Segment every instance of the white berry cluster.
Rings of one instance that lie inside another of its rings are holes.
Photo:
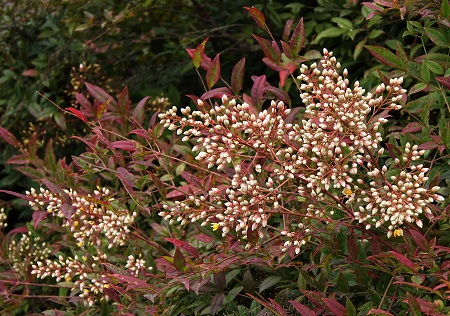
[[[7,226],[7,224],[6,219],[7,221],[7,216],[5,212],[5,210],[6,209],[2,208],[0,210],[0,229],[8,227]]]
[[[175,219],[183,223],[203,220],[202,225],[212,224],[214,230],[220,229],[224,236],[232,229],[245,237],[249,229],[253,231],[260,227],[266,227],[271,213],[275,212],[280,208],[282,196],[280,184],[276,183],[270,176],[263,182],[258,181],[259,173],[272,174],[277,182],[294,178],[294,171],[286,164],[282,168],[275,149],[285,146],[285,134],[293,130],[293,125],[285,123],[284,119],[289,114],[290,110],[286,108],[283,102],[272,101],[270,108],[257,114],[253,113],[248,103],[238,104],[235,99],[229,100],[225,95],[222,99],[222,105],[217,105],[208,111],[192,110],[188,107],[181,110],[184,117],[177,116],[175,107],[160,115],[161,121],[169,130],[174,130],[179,135],[184,134],[182,141],[195,140],[196,144],[192,150],[197,153],[196,160],[205,164],[207,168],[219,170],[231,169],[233,174],[231,181],[220,177],[225,183],[212,188],[205,194],[198,196],[191,196],[185,201],[175,201],[172,205],[164,204],[164,210],[159,214],[168,220]],[[265,166],[266,170],[259,164],[251,165],[256,156],[268,158],[277,163]],[[203,107],[203,103],[200,99],[198,106]]]
[[[9,258],[12,262],[12,269],[17,273],[21,274],[25,273],[28,269],[29,265],[32,260],[44,260],[51,255],[52,250],[46,242],[42,240],[40,236],[36,236],[29,232],[22,235],[19,241],[12,239],[8,246],[8,254]]]
[[[146,260],[142,259],[142,253],[141,255],[140,253],[139,258],[135,258],[133,255],[129,255],[127,259],[126,265],[125,267],[128,271],[128,272],[134,276],[138,276],[139,272],[140,271],[145,268],[145,261]]]
[[[400,103],[406,91],[401,86],[403,78],[391,78],[389,85],[381,84],[375,90],[375,94],[368,93],[355,82],[351,87],[347,69],[342,70],[339,62],[325,48],[322,60],[309,66],[301,65],[299,80],[302,100],[306,107],[299,121],[293,120],[287,107],[281,102],[272,101],[269,109],[259,111],[245,102],[241,104],[223,95],[221,105],[198,102],[198,111],[188,107],[180,110],[181,116],[175,107],[159,115],[162,125],[182,137],[182,141],[194,143],[193,150],[202,170],[209,169],[215,180],[215,185],[196,192],[184,200],[169,201],[163,205],[164,209],[159,215],[172,222],[176,220],[182,223],[200,221],[225,235],[232,231],[245,239],[249,232],[257,231],[262,238],[262,228],[274,230],[284,243],[282,248],[286,250],[293,249],[295,253],[308,241],[313,231],[311,223],[325,223],[334,218],[336,211],[343,213],[345,217],[365,225],[366,229],[383,226],[389,235],[400,236],[401,226],[407,223],[422,225],[420,218],[421,214],[430,212],[429,204],[444,199],[436,193],[439,187],[425,188],[427,169],[416,162],[424,152],[409,144],[405,145],[403,157],[399,157],[389,166],[379,167],[384,150],[381,144],[383,124],[387,122],[388,111],[401,109]],[[282,226],[271,226],[271,219],[274,214],[283,216]],[[398,175],[392,175],[393,170],[398,170]]]
[[[77,256],[65,258],[61,255],[55,260],[36,261],[36,264],[33,264],[31,274],[35,274],[37,278],[43,279],[47,277],[55,277],[57,282],[63,281],[74,284],[71,289],[72,295],[78,295],[87,306],[92,306],[98,299],[109,300],[108,295],[104,294],[104,288],[108,287],[107,277],[102,273],[103,269],[102,265],[98,263],[107,259],[106,254],[101,254],[88,258],[84,255],[81,259]]]
[[[369,184],[369,187],[364,190],[357,186],[354,186],[355,194],[348,199],[347,204],[354,205],[358,205],[358,209],[354,213],[355,219],[362,223],[366,223],[366,229],[370,229],[373,225],[378,228],[386,222],[388,225],[388,238],[395,234],[402,235],[401,226],[405,223],[414,223],[421,228],[423,224],[420,217],[423,213],[432,214],[429,204],[436,201],[440,202],[444,200],[442,196],[436,193],[441,187],[436,186],[428,189],[425,188],[425,184],[429,178],[424,175],[429,170],[421,164],[413,164],[414,161],[419,159],[424,153],[424,150],[418,150],[418,145],[405,144],[405,154],[401,157],[395,159],[393,167],[398,170],[397,174],[388,176],[389,169],[385,166],[381,168],[373,165],[367,173],[372,179]]]
[[[34,208],[45,207],[46,211],[59,217],[65,219],[62,226],[69,227],[80,248],[86,245],[92,245],[99,246],[106,241],[107,248],[124,245],[129,233],[129,228],[133,223],[137,215],[136,211],[131,214],[126,210],[115,210],[111,205],[115,200],[109,197],[109,190],[104,188],[94,190],[94,195],[81,195],[72,189],[64,191],[65,196],[57,195],[52,193],[48,190],[41,187],[39,193],[33,188],[25,193],[34,200],[28,203]]]

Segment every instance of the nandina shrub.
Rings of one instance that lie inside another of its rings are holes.
[[[407,133],[395,135],[388,129],[390,116],[401,110],[407,91],[402,88],[403,77],[393,76],[367,93],[330,52],[325,49],[319,61],[313,62],[299,54],[305,44],[303,21],[287,23],[280,48],[270,31],[261,12],[254,8],[246,8],[259,26],[271,36],[271,41],[255,35],[265,55],[264,63],[279,73],[279,82],[273,87],[264,75],[254,76],[250,95],[242,93],[245,64],[244,58],[234,66],[229,84],[221,76],[220,56],[210,59],[204,52],[207,41],[188,51],[199,74],[205,69],[205,94],[191,97],[195,104],[182,108],[172,107],[159,113],[146,113],[148,98],[132,106],[127,88],[115,99],[98,87],[87,83],[90,96],[76,95],[80,107],[66,109],[86,124],[91,133],[76,138],[85,143],[88,149],[67,165],[64,160],[56,162],[50,144],[43,160],[36,156],[36,138],[24,147],[6,130],[0,129],[2,138],[23,152],[9,161],[40,182],[40,188],[31,188],[25,195],[9,192],[28,201],[34,210],[33,225],[13,231],[4,238],[2,260],[5,264],[0,279],[4,313],[14,313],[19,300],[29,301],[39,295],[50,299],[40,309],[92,314],[193,314],[285,315],[299,313],[303,315],[412,314],[443,315],[448,312],[449,249],[438,229],[448,224],[448,209],[444,203],[439,178],[429,179],[427,173],[436,160]],[[287,80],[297,87],[303,104],[295,106],[285,88]],[[166,100],[152,100],[167,107]]]

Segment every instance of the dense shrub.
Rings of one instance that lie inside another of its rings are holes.
[[[190,105],[172,106],[167,98],[156,96],[133,103],[126,87],[114,99],[108,90],[86,82],[86,93],[75,93],[76,104],[59,111],[84,126],[72,137],[86,148],[69,159],[58,159],[53,141],[46,142],[44,154],[40,154],[42,135],[35,133],[24,143],[2,126],[0,136],[20,153],[8,161],[39,185],[23,194],[3,191],[28,202],[33,210],[33,221],[2,236],[1,304],[3,313],[42,312],[49,314],[135,314],[324,315],[408,314],[444,315],[448,313],[449,238],[448,211],[448,107],[448,2],[404,6],[385,1],[357,3],[322,2],[315,8],[291,4],[286,9],[304,11],[305,19],[289,20],[284,27],[280,25],[281,42],[267,25],[280,23],[275,4],[246,8],[260,29],[253,37],[261,48],[265,69],[249,67],[249,58],[238,58],[231,64],[222,54],[211,54],[207,47],[217,39],[211,38],[188,50],[192,60],[191,70],[201,76],[204,94],[190,94]],[[332,44],[350,38],[335,50],[317,49],[319,44]],[[316,13],[325,14],[323,24],[306,18]],[[353,58],[368,63],[366,67],[350,62]],[[385,27],[395,30],[381,40]],[[6,222],[2,209],[0,223]]]

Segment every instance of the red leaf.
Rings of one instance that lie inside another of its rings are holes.
[[[266,85],[266,75],[261,75],[263,76],[255,77],[253,87],[252,85],[251,94],[252,102],[254,106],[259,107],[260,104],[263,98]]]
[[[317,316],[318,314],[308,307],[298,302],[292,300],[288,302],[303,316]]]
[[[384,315],[388,315],[393,316],[393,314],[389,312],[379,309],[373,309],[369,311],[368,315],[374,315],[372,314],[381,315],[379,314]]]
[[[212,61],[211,65],[207,71],[206,76],[206,82],[209,89],[210,89],[216,84],[220,77],[221,69],[220,64],[220,60],[219,58],[220,54],[217,54],[213,61]]]
[[[91,102],[88,101],[85,96],[80,93],[77,92],[75,95],[75,98],[80,105],[82,110],[85,112],[87,112],[88,115],[94,115],[94,109]]]
[[[221,99],[224,94],[230,97],[234,96],[233,95],[232,91],[227,87],[219,87],[221,88],[216,88],[209,91],[208,91],[201,96],[200,99],[205,100],[213,98],[217,98]]]
[[[446,76],[444,77],[436,77],[435,79],[445,87],[448,89],[450,89],[450,76]]]
[[[135,179],[134,175],[132,174],[126,169],[122,167],[119,167],[117,170],[117,175],[120,180],[123,184],[128,193],[133,196],[134,194],[133,187],[136,180]]]
[[[222,306],[225,298],[225,296],[223,292],[219,292],[212,298],[210,306],[210,310],[212,315],[215,315],[219,310]]]
[[[357,244],[353,238],[349,238],[348,241],[348,248],[350,256],[353,261],[357,261],[359,256],[359,249]]]
[[[289,42],[291,50],[292,55],[294,56],[298,54],[303,47],[304,46],[305,38],[305,33],[303,19],[302,17],[294,30],[294,31]]]
[[[265,18],[262,12],[256,8],[252,6],[253,7],[244,7],[250,14],[257,24],[259,26],[263,29],[267,31],[268,31],[268,28],[265,21]]]
[[[196,248],[195,248],[187,242],[183,241],[173,238],[166,238],[164,239],[170,242],[175,246],[181,249],[182,249],[195,257],[199,258],[199,254]]]
[[[429,250],[429,246],[427,241],[426,239],[420,232],[413,229],[409,229],[409,231],[414,241],[419,248],[425,251],[427,251]]]
[[[289,38],[289,36],[291,32],[292,25],[294,21],[295,20],[291,19],[287,21],[285,25],[282,38],[283,42],[288,42]]]
[[[39,210],[33,212],[32,217],[35,230],[36,229],[39,223],[47,218],[49,214],[47,211]]]
[[[372,242],[370,246],[370,250],[371,250],[373,255],[379,255],[381,252],[381,247],[380,243],[376,237],[374,237],[373,239],[372,237]]]
[[[83,122],[88,123],[88,121],[86,117],[85,117],[83,113],[76,109],[71,107],[66,108],[65,110],[70,112],[78,118],[82,120]]]
[[[204,243],[212,243],[214,239],[211,237],[204,234],[196,234],[198,235],[194,235],[193,237],[198,240]]]
[[[186,186],[181,186],[174,190],[168,193],[166,196],[167,199],[175,198],[184,197],[188,195],[190,191],[190,185],[184,185]]]
[[[136,121],[139,125],[142,125],[144,121],[145,113],[145,106],[149,97],[147,96],[148,97],[144,97],[136,106],[132,113],[132,116]]]
[[[437,289],[440,289],[436,287],[434,288],[432,288],[414,283],[410,282],[398,281],[396,281],[392,283],[394,284],[398,284],[410,286],[417,289],[421,289],[437,295],[442,298],[443,297],[441,292]]]
[[[245,58],[244,56],[233,68],[231,78],[231,87],[232,91],[236,94],[238,94],[242,88],[243,84],[244,73],[245,67]]]
[[[198,106],[198,100],[202,98],[200,98],[194,95],[186,95],[187,97],[191,99],[196,106]]]
[[[383,12],[383,8],[371,2],[363,2],[362,4],[370,9],[375,10],[373,11]],[[366,18],[369,19],[369,17]]]
[[[148,284],[144,281],[140,279],[131,276],[127,276],[122,274],[112,274],[111,276],[112,278],[116,278],[118,280],[123,284],[127,284],[127,290],[136,289],[138,288],[147,289],[151,288],[151,285]]]
[[[160,179],[160,178],[155,175],[152,173],[148,171],[147,171],[150,175],[155,186],[159,193],[159,194],[163,195],[162,196],[164,200],[166,197],[166,190],[164,184]]]
[[[298,107],[291,109],[291,111],[290,112],[284,120],[285,123],[288,124],[292,124],[294,122],[295,118],[296,115],[301,108],[302,107]]]
[[[401,263],[405,266],[412,270],[414,269],[414,265],[412,261],[405,256],[401,254],[394,251],[390,251],[390,253],[394,255],[397,259]]]
[[[330,298],[322,298],[322,299],[328,308],[334,315],[339,316],[345,316],[346,312],[346,308],[341,304],[334,299]]]
[[[29,155],[26,153],[22,154],[21,154],[14,156],[6,161],[7,164],[11,164],[24,165],[28,164],[30,162]]]
[[[435,143],[439,144],[443,144],[443,142],[440,136],[434,135],[430,135],[430,136]]]
[[[392,159],[399,158],[399,160],[402,156],[402,153],[400,149],[396,146],[392,144],[388,143],[387,142],[386,146],[390,155]]]
[[[279,46],[274,47],[272,43],[268,40],[258,36],[254,34],[252,34],[253,36],[258,42],[265,56],[275,63],[279,62],[281,58],[281,53],[278,47]]]
[[[440,146],[438,145],[440,144],[436,144],[436,142],[432,141],[428,142],[426,142],[419,145],[418,148],[420,150],[429,150],[434,149]]]
[[[37,73],[36,69],[27,69],[22,72],[22,76],[29,77],[34,77],[38,74]]]
[[[420,131],[423,129],[423,124],[419,122],[414,122],[410,123],[406,126],[403,129],[401,133],[403,134],[408,133],[412,133]]]
[[[204,58],[204,54],[205,46],[209,38],[206,38],[201,44],[197,46],[193,52],[192,59],[194,66],[197,70],[199,68]]]
[[[130,103],[128,87],[126,85],[125,87],[118,97],[118,105],[119,111],[122,115],[127,116],[128,116],[128,114]]]
[[[285,104],[290,105],[291,105],[291,100],[289,96],[284,90],[272,86],[268,86],[264,88],[266,89],[265,90],[274,94],[277,99],[283,101]]]
[[[325,298],[325,294],[321,292],[309,291],[305,290],[301,290],[301,291],[308,299],[310,301],[316,306],[320,308],[324,308],[326,307],[323,300]]]
[[[20,145],[19,141],[18,141],[14,135],[4,128],[0,126],[0,137],[6,141],[9,144],[15,147],[19,147]]]
[[[273,299],[271,298],[269,298],[270,303],[271,307],[273,307],[279,314],[283,316],[287,316],[287,314],[283,307]]]
[[[285,54],[287,58],[292,60],[293,58],[294,60],[294,55],[292,55],[292,50],[289,45],[289,44],[285,43],[287,42],[281,41],[282,50],[284,54]]]
[[[394,4],[393,5],[393,1],[387,0],[374,0],[374,2],[380,5],[390,8],[392,8]]]
[[[191,173],[187,172],[182,172],[181,175],[188,183],[189,184],[195,187],[200,188],[202,187],[202,182],[198,177]]]
[[[134,152],[136,150],[136,146],[134,142],[129,140],[118,140],[120,141],[115,141],[111,143],[112,147],[113,147],[116,149],[120,149],[122,150]]]
[[[278,65],[266,57],[265,56],[262,60],[268,67],[276,71],[280,72],[285,70],[286,69],[279,65]]]
[[[23,227],[19,227],[11,230],[8,234],[15,234],[20,233],[25,234],[23,233],[28,233],[29,230],[28,229],[26,226],[21,226]]]
[[[117,102],[105,91],[99,87],[96,86],[88,83],[85,83],[87,89],[93,98],[98,102],[102,104],[108,101],[109,99],[111,104],[116,106]]]
[[[39,180],[49,189],[49,190],[52,194],[57,195],[67,201],[70,201],[71,199],[68,194],[64,192],[62,188],[56,185],[48,179],[43,178]]]
[[[76,206],[67,204],[68,203],[63,203],[60,209],[62,214],[70,221],[72,217],[72,216],[76,211],[77,210]]]

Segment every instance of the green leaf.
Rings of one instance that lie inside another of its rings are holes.
[[[307,281],[306,280],[301,272],[299,272],[299,274],[297,282],[297,286],[300,290],[305,289],[306,289],[307,285]]]
[[[231,88],[233,92],[233,93],[238,94],[242,88],[244,75],[245,67],[245,58],[244,56],[233,68],[231,78]]]
[[[291,54],[295,56],[296,55],[300,52],[304,45],[305,39],[305,33],[303,19],[302,17],[294,30],[294,31],[289,41],[289,45],[291,49]]]
[[[281,56],[281,52],[279,51],[279,47],[277,50],[275,47],[270,41],[266,39],[253,34],[253,36],[258,42],[265,56],[272,61],[276,63],[280,61]]]
[[[48,168],[50,170],[54,170],[56,167],[56,159],[53,147],[53,142],[51,139],[47,144],[44,156],[44,163],[47,169]]]
[[[401,66],[400,69],[404,70],[405,72],[407,69],[408,59],[407,55],[402,46],[400,42],[397,42],[396,52],[396,56]]]
[[[432,28],[424,27],[424,29],[431,41],[437,45],[444,47],[448,47],[448,44],[446,39],[444,35],[438,30],[434,28]]]
[[[227,284],[235,278],[241,271],[241,269],[235,269],[233,270],[228,273],[227,273],[225,278],[226,280],[226,284]]]
[[[348,30],[347,36],[352,40],[354,40],[356,35],[362,30],[360,29],[353,29],[349,31]]]
[[[336,287],[338,290],[344,293],[348,293],[350,289],[348,282],[344,275],[341,273],[339,273],[337,280]]]
[[[357,314],[356,308],[355,307],[349,298],[347,296],[346,301],[346,316],[356,316]]]
[[[181,252],[177,247],[174,254],[173,259],[174,266],[180,271],[184,271],[184,270],[186,266],[186,260],[182,253]]]
[[[390,67],[397,68],[402,68],[402,65],[400,61],[398,61],[397,56],[386,48],[379,46],[365,45],[364,47],[381,62],[386,65]]]
[[[448,0],[442,0],[440,11],[441,16],[447,19],[450,18],[450,8]]]
[[[333,22],[337,24],[339,28],[346,29],[346,30],[350,30],[354,28],[353,23],[349,20],[345,18],[338,17],[334,17],[330,20]]]
[[[426,83],[428,83],[430,80],[430,72],[428,67],[427,67],[425,62],[423,62],[421,66],[421,74],[422,80]]]
[[[280,276],[273,275],[268,277],[262,281],[259,287],[259,291],[260,293],[269,288],[272,287],[280,282],[281,278]]]
[[[243,286],[236,286],[238,287],[233,287],[228,293],[225,299],[224,304],[231,303],[236,297],[243,289]]]
[[[217,54],[213,61],[212,61],[211,65],[208,69],[206,75],[206,82],[209,89],[210,89],[216,84],[220,77],[221,68],[220,66],[220,62],[219,58],[220,54]]]
[[[265,21],[265,18],[262,12],[258,9],[252,6],[253,7],[244,7],[250,14],[254,20],[257,24],[259,26],[266,31],[268,31],[268,28]]]
[[[363,50],[365,44],[367,39],[365,39],[361,41],[356,45],[353,55],[353,58],[356,60]]]
[[[423,83],[418,83],[413,86],[413,87],[409,89],[409,95],[420,92],[420,91],[424,90],[427,86],[427,84]]]
[[[338,37],[347,32],[347,30],[336,27],[330,27],[332,28],[328,28],[318,34],[316,38],[314,39],[312,43],[314,44],[318,44],[321,39],[325,38],[329,38],[329,37],[333,38],[334,37]]]
[[[192,60],[195,68],[198,69],[200,66],[203,59],[205,47],[206,44],[209,39],[210,38],[206,38],[201,44],[197,46],[193,53]]]
[[[97,108],[96,113],[96,117],[99,119],[101,119],[106,111],[107,111],[108,106],[111,100],[112,99],[109,99],[103,103]]]
[[[373,30],[369,33],[368,38],[370,39],[372,39],[376,38],[382,34],[386,32],[382,30]]]
[[[247,270],[244,274],[243,278],[243,282],[242,282],[244,290],[245,293],[254,294],[255,292],[255,284],[252,276],[250,270]]]
[[[425,66],[429,70],[434,73],[439,74],[443,74],[444,72],[442,67],[436,62],[428,60],[424,60],[422,66],[422,67]]]

